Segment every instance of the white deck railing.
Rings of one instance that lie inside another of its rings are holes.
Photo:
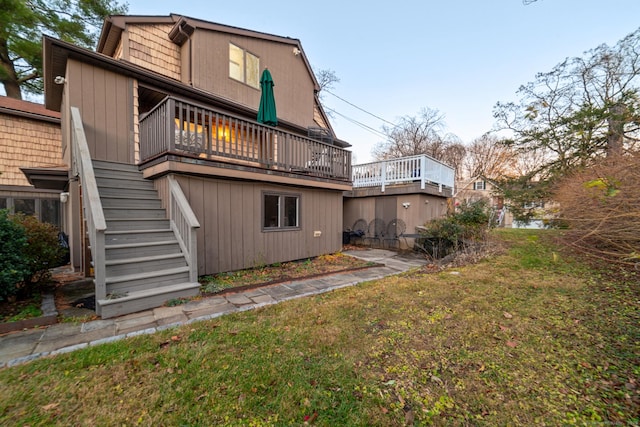
[[[387,185],[403,183],[420,182],[422,190],[427,183],[438,185],[440,193],[444,187],[454,189],[455,172],[453,168],[427,155],[419,155],[352,166],[352,174],[353,188],[372,187],[380,187],[383,193]]]
[[[90,155],[80,113],[78,107],[71,107],[71,123],[72,169],[74,175],[79,176],[82,187],[82,201],[84,216],[87,225],[87,229],[91,250],[94,273],[94,281],[96,301],[106,298],[105,238],[106,223]],[[99,311],[99,305],[96,303],[96,310]]]

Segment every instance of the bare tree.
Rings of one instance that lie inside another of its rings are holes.
[[[444,117],[438,110],[425,107],[421,111],[419,116],[405,116],[400,119],[397,125],[382,125],[383,133],[387,136],[387,141],[379,143],[373,150],[374,157],[379,160],[425,154],[438,159],[442,159],[452,136],[443,134],[445,128]]]
[[[457,136],[453,134],[447,134],[444,139],[447,143],[441,153],[438,154],[438,157],[432,156],[455,169],[455,177],[462,177],[464,163],[467,153],[467,148]]]
[[[490,134],[486,134],[476,139],[466,147],[462,176],[469,178],[481,176],[491,179],[496,179],[500,177],[512,175],[516,174],[516,154],[513,149],[496,136]]]
[[[323,90],[327,89],[328,90],[333,89],[335,84],[340,82],[340,80],[336,75],[335,71],[328,69],[320,69],[315,75],[319,85],[320,86],[319,95],[322,99],[323,94]]]

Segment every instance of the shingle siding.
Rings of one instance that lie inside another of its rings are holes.
[[[181,71],[180,47],[169,40],[168,34],[171,28],[170,25],[157,25],[130,25],[127,27],[129,39],[129,59],[131,62],[179,81],[181,76],[180,69]]]
[[[0,112],[0,185],[15,186],[30,186],[29,182],[19,167],[30,167],[48,165],[59,165],[61,161],[61,133],[59,124],[44,122],[33,119],[19,117]]]

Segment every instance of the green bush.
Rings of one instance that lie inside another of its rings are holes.
[[[484,241],[488,230],[492,225],[491,220],[490,210],[485,199],[470,203],[463,203],[452,213],[443,218],[434,219],[425,225],[424,237],[418,241],[431,256],[438,259],[469,246]]]
[[[10,219],[6,210],[0,210],[0,302],[10,297],[17,294],[18,290],[17,284],[21,282],[29,270],[28,266],[23,256],[23,251],[27,244],[27,236],[24,228]]]
[[[22,214],[15,214],[12,218],[13,221],[24,229],[27,241],[27,245],[23,247],[21,254],[27,266],[27,271],[22,279],[24,286],[23,293],[30,294],[40,290],[39,287],[47,283],[51,277],[49,269],[58,266],[64,255],[64,250],[60,245],[58,238],[58,228],[51,224],[41,222],[35,217]]]

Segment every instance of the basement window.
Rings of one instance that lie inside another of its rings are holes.
[[[299,219],[300,195],[269,193],[263,193],[263,230],[268,231],[299,229]]]

